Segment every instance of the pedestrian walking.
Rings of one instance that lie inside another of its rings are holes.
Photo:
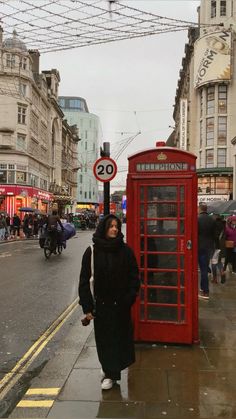
[[[6,217],[5,221],[6,219],[7,230],[6,235],[7,233],[7,238],[10,238],[10,230],[11,220],[9,214],[7,214]]]
[[[229,216],[226,222],[225,235],[225,242],[226,252],[224,266],[224,274],[226,274],[226,270],[228,263],[231,263],[232,267],[232,273],[236,273],[236,216]]]
[[[101,220],[93,236],[93,246],[87,248],[83,256],[80,276],[79,291],[80,303],[86,316],[85,320],[89,321],[94,319],[94,324],[95,338],[98,357],[102,367],[102,382],[101,386],[102,390],[107,390],[112,388],[114,383],[121,379],[121,371],[131,365],[135,360],[135,354],[133,338],[133,331],[131,319],[131,307],[134,303],[140,287],[139,273],[136,259],[132,250],[123,240],[123,235],[121,231],[121,221],[114,215],[110,214]],[[94,293],[90,287],[90,281],[92,270],[94,278]]]
[[[0,214],[0,241],[5,240],[5,235],[7,230],[7,226],[5,218],[3,214]]]
[[[207,205],[204,203],[200,203],[198,210],[198,261],[200,269],[200,273],[201,277],[200,286],[199,298],[209,299],[209,290],[208,269],[211,258],[215,249],[215,242],[217,233],[216,228],[216,222],[207,212]]]
[[[211,261],[212,275],[212,283],[218,284],[218,280],[217,276],[220,276],[221,282],[221,283],[225,283],[225,273],[223,268],[223,264],[222,260],[225,256],[225,221],[223,217],[218,214],[213,214],[213,218],[215,219],[216,223],[216,244],[214,253]]]
[[[13,217],[13,222],[12,224],[14,232],[14,236],[19,238],[20,236],[20,232],[21,220],[19,216],[15,213]]]

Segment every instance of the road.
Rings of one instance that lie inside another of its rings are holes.
[[[50,260],[45,260],[43,253],[36,240],[32,240],[0,244],[0,363],[0,379],[14,367],[16,363],[42,334],[75,299],[78,295],[77,291],[82,254],[91,241],[92,232],[78,232],[76,237],[68,241],[67,248],[61,255],[52,256]]]

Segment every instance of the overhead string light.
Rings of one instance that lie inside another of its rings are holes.
[[[198,23],[162,16],[126,5],[122,1],[110,0],[37,0],[7,0],[0,0],[1,11],[0,16],[1,24],[6,34],[10,35],[15,28],[20,39],[26,43],[28,49],[37,49],[42,53],[47,53],[118,41],[123,40],[150,36],[172,32],[187,30],[194,27],[198,27]]]

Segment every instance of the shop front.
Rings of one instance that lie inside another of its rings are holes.
[[[24,207],[29,207],[33,209],[37,210],[43,213],[47,213],[49,211],[50,205],[53,199],[53,195],[50,193],[33,187],[13,185],[0,185],[0,212],[9,214],[11,218],[17,212],[20,216],[20,209]]]

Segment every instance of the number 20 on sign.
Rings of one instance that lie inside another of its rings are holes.
[[[112,159],[108,157],[102,157],[96,161],[93,167],[94,176],[100,181],[103,182],[108,182],[112,180],[115,176],[117,172],[117,167],[116,162]]]

